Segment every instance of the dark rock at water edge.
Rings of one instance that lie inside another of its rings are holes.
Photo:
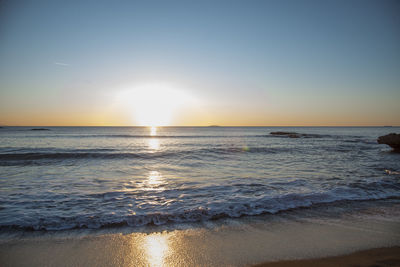
[[[50,131],[50,129],[44,128],[32,128],[31,131]]]
[[[388,145],[394,149],[396,151],[400,152],[400,134],[392,133],[389,134],[384,136],[380,136],[377,140],[378,143],[380,144],[384,144]]]

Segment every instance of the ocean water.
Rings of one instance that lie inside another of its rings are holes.
[[[0,227],[1,231],[16,230],[62,230],[86,228],[125,227],[145,227],[149,225],[172,225],[180,223],[203,222],[225,218],[235,218],[279,213],[296,210],[306,212],[324,205],[350,203],[349,207],[353,207],[362,202],[364,206],[377,201],[398,201],[400,197],[400,154],[392,152],[390,147],[376,143],[377,136],[400,131],[398,127],[357,127],[353,128],[341,127],[171,127],[45,127],[49,130],[34,130],[30,127],[2,127],[0,131]],[[300,138],[270,135],[274,131],[288,131],[306,134]]]

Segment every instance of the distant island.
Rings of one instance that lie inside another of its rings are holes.
[[[50,129],[44,128],[32,128],[31,131],[50,131]]]

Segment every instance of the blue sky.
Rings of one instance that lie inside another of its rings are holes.
[[[137,125],[137,121],[129,108],[136,100],[121,102],[117,100],[122,91],[135,91],[146,90],[148,84],[160,84],[155,92],[170,90],[172,94],[190,94],[196,101],[188,105],[180,104],[174,108],[174,113],[169,124],[182,125],[400,125],[400,3],[396,1],[1,1],[0,9],[0,124],[13,125]]]

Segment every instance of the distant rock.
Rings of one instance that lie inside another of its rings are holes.
[[[394,149],[396,151],[400,152],[400,134],[392,133],[389,134],[384,136],[380,136],[377,140],[378,143],[380,144],[384,144],[388,145]]]
[[[31,131],[50,131],[50,129],[44,128],[32,128]]]
[[[272,135],[279,136],[285,136],[291,138],[297,138],[301,137],[301,134],[295,132],[291,132],[277,131],[278,132],[273,132],[269,133]]]
[[[276,132],[271,132],[270,134],[273,136],[281,137],[296,138],[318,138],[327,137],[326,135],[314,134],[305,134],[293,132],[278,131]]]

